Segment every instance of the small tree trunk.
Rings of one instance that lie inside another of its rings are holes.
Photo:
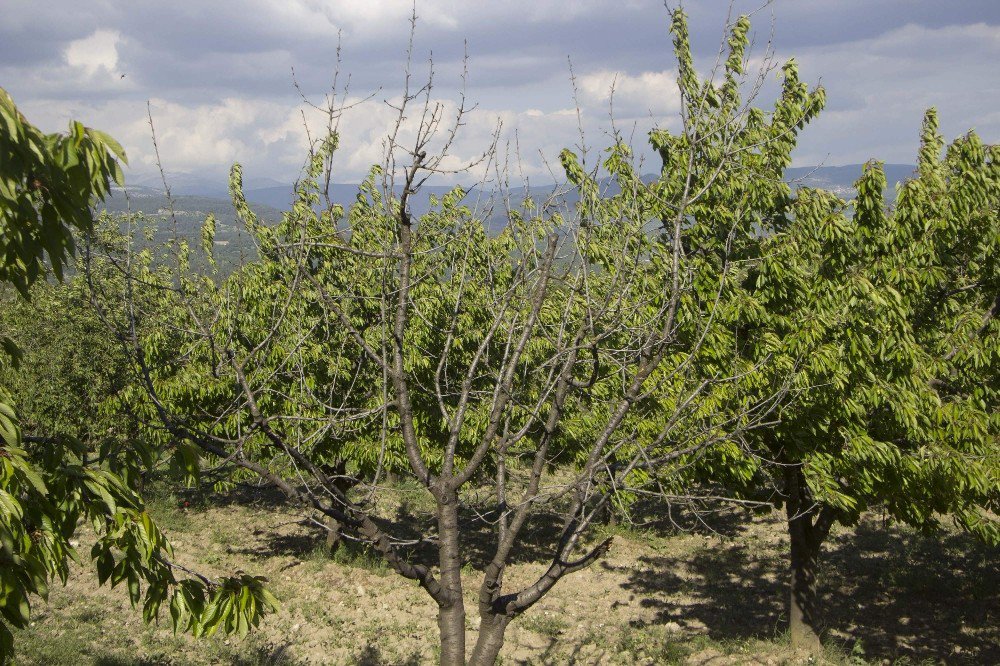
[[[810,498],[801,466],[788,465],[785,470],[786,512],[790,544],[790,565],[791,570],[789,619],[790,639],[793,648],[815,654],[821,650],[820,623],[817,594],[817,571],[819,550],[826,528],[818,528],[814,523],[814,517],[818,518],[818,508]]]
[[[332,478],[333,485],[342,493],[346,495],[357,482],[354,478],[347,475],[347,464],[346,459],[339,459],[332,463],[321,465],[323,472]],[[325,543],[328,555],[333,556],[339,548],[343,541],[342,524],[334,518],[327,516],[325,521],[327,528]]]
[[[462,564],[459,541],[458,496],[452,493],[439,498],[438,504],[439,558],[441,574],[441,584],[446,592],[447,599],[439,603],[439,615],[438,620],[441,644],[441,666],[465,666],[465,613],[461,575]]]
[[[342,542],[341,523],[332,517],[326,517],[327,532],[325,542],[328,556],[333,556],[339,548]]]
[[[487,615],[482,618],[478,636],[470,662],[470,666],[493,666],[496,662],[505,640],[505,631],[512,618],[506,615]]]
[[[618,517],[610,500],[606,499],[603,506],[600,509],[595,522],[615,529],[618,525]]]
[[[790,608],[789,615],[791,644],[794,649],[800,649],[815,653],[820,650],[821,645],[818,622],[817,594],[816,581],[817,554],[811,546],[805,529],[790,522],[789,527],[791,546],[791,559]]]

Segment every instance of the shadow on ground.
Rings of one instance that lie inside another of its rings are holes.
[[[433,566],[437,563],[436,538],[436,520],[433,514],[403,502],[389,519],[377,516],[372,517],[385,532],[401,543],[400,548],[410,561]],[[255,540],[252,546],[239,548],[232,551],[261,558],[280,556],[304,557],[322,548],[327,532],[318,525],[303,520],[294,530],[253,529]],[[519,544],[510,558],[512,564],[549,561],[559,538],[563,517],[555,512],[536,511],[526,523],[519,538]],[[463,539],[471,566],[482,570],[492,558],[497,541],[494,523],[489,514],[490,506],[462,506],[460,518],[463,529]],[[273,506],[288,506],[283,496],[267,488],[239,488],[221,495],[191,493],[189,510],[197,511],[206,506],[237,505],[261,509]],[[357,549],[348,541],[344,541],[347,547]]]
[[[1000,664],[1000,550],[985,546],[963,533],[924,535],[905,528],[886,527],[875,519],[863,521],[856,529],[839,531],[823,549],[820,584],[824,621],[831,640],[842,642],[849,650],[859,640],[867,658],[945,661],[949,663]],[[741,539],[735,542],[713,542],[693,555],[642,557],[643,566],[623,587],[644,597],[642,604],[657,611],[653,623],[675,622],[683,626],[695,620],[706,627],[710,638],[721,641],[776,638],[786,628],[785,541],[765,543]]]
[[[1000,549],[990,549],[956,530],[930,536],[868,518],[855,528],[837,531],[823,549],[820,589],[824,619],[831,640],[851,650],[859,640],[867,658],[945,661],[949,663],[1000,663]],[[705,523],[693,514],[666,515],[662,507],[651,506],[640,526],[663,537],[693,528],[713,536],[703,546],[640,556],[640,568],[629,568],[626,588],[654,613],[647,626],[677,623],[681,628],[694,626],[716,641],[772,640],[786,631],[786,541],[780,525],[752,524],[742,511],[717,512]],[[402,503],[391,518],[377,521],[398,540],[417,542],[403,548],[411,561],[434,565],[436,558],[434,517],[428,510]],[[322,546],[325,533],[316,525],[302,525],[287,530],[256,530],[254,546],[237,551],[263,558],[279,555],[306,556]],[[539,512],[528,522],[512,563],[548,562],[562,525],[559,514]],[[463,541],[472,567],[481,570],[492,556],[496,536],[485,507],[463,509]],[[283,498],[268,489],[240,488],[217,501],[261,507],[283,504]],[[613,558],[596,565],[616,569]],[[380,663],[373,652],[366,663]]]
[[[418,666],[423,662],[418,651],[402,661],[394,660],[388,660],[382,653],[381,649],[375,644],[369,643],[356,658],[358,666]]]
[[[229,658],[222,657],[217,663],[229,666],[293,666],[294,662],[290,660],[287,654],[290,644],[286,643],[276,647],[272,646],[260,647],[251,651],[248,655],[233,655]],[[158,659],[145,659],[119,655],[97,655],[90,661],[79,660],[78,664],[88,663],[94,666],[161,666],[165,663],[176,663],[172,661],[166,662]]]

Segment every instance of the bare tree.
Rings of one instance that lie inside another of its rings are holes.
[[[595,540],[593,524],[614,498],[680,497],[692,462],[725,446],[741,446],[745,432],[767,425],[786,391],[775,368],[740,361],[740,316],[760,221],[773,213],[789,190],[779,179],[798,129],[816,105],[786,69],[786,89],[770,118],[741,100],[741,88],[755,95],[762,79],[745,75],[748,21],[734,22],[721,81],[699,81],[694,72],[683,13],[673,14],[683,108],[681,133],[654,130],[650,140],[663,159],[662,176],[650,183],[641,178],[631,150],[616,132],[602,169],[586,170],[574,154],[564,151],[561,160],[579,203],[569,209],[559,197],[513,205],[501,190],[479,211],[462,204],[467,194],[458,187],[422,217],[411,212],[427,178],[449,174],[447,159],[468,112],[463,97],[452,106],[434,100],[432,75],[415,91],[408,71],[382,165],[373,169],[348,212],[327,197],[342,105],[330,97],[328,134],[314,143],[293,209],[274,227],[259,222],[242,195],[240,167],[233,169],[233,201],[260,254],[227,279],[195,277],[187,266],[172,275],[131,254],[89,258],[112,262],[128,274],[126,294],[94,294],[110,320],[131,322],[116,331],[133,359],[146,395],[132,407],[183,458],[272,485],[319,525],[331,520],[349,537],[370,544],[401,577],[417,581],[438,606],[442,664],[494,664],[510,622],[530,609],[565,576],[589,566],[610,551],[611,539]],[[418,480],[435,505],[435,524],[417,539],[403,539],[377,509],[387,469],[403,472]],[[504,577],[532,519],[555,516],[546,571],[524,587],[509,588]],[[492,553],[478,583],[479,630],[471,650],[467,649],[463,567],[468,559],[468,535],[488,524]],[[495,141],[475,163],[505,183]],[[437,558],[425,563],[410,552],[415,543],[432,544]],[[141,336],[137,322],[153,322],[159,334]],[[499,231],[489,225],[497,213],[506,221]],[[479,513],[476,522],[462,517],[466,507]],[[110,316],[121,296],[125,315]],[[134,297],[154,284],[156,297]],[[186,259],[188,248],[179,238],[177,255]]]

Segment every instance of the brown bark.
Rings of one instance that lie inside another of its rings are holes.
[[[817,652],[821,645],[817,600],[816,577],[817,553],[811,548],[806,531],[801,524],[803,520],[789,521],[789,532],[791,544],[791,555],[790,559],[791,569],[789,623],[791,641],[793,648]]]
[[[358,483],[358,479],[347,474],[347,465],[346,460],[341,459],[332,464],[325,464],[319,465],[320,470],[328,476],[328,483],[335,487],[341,496],[346,497],[349,491]],[[325,520],[326,528],[325,546],[328,555],[332,556],[336,553],[343,541],[343,531],[346,527],[342,522],[331,516],[327,516]]]
[[[326,550],[328,555],[332,556],[336,553],[340,546],[342,541],[342,536],[341,531],[343,526],[335,518],[327,516],[326,521],[327,532],[325,542]]]
[[[505,630],[513,618],[507,615],[487,614],[482,619],[476,643],[469,664],[473,666],[493,666],[496,662],[505,640]]]
[[[438,620],[441,643],[441,666],[465,666],[465,613],[461,575],[462,564],[459,539],[458,504],[457,493],[446,490],[438,495],[439,562],[441,575],[441,583],[444,593],[439,601],[439,613]]]
[[[801,466],[789,464],[785,469],[786,516],[790,542],[790,566],[789,627],[792,648],[815,654],[821,650],[821,615],[818,603],[817,586],[818,559],[821,546],[834,520],[834,511],[828,507],[820,505],[811,498]]]

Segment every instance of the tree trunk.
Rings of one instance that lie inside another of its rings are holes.
[[[319,465],[323,472],[331,478],[334,486],[345,496],[358,481],[347,473],[347,464],[346,459],[339,459],[332,463]],[[334,518],[328,516],[325,521],[327,528],[325,543],[328,555],[333,556],[339,548],[343,541],[342,524]]]
[[[441,577],[441,584],[446,593],[446,598],[439,602],[439,616],[438,620],[441,644],[441,666],[465,666],[465,613],[461,575],[462,564],[459,541],[458,500],[456,493],[448,493],[439,498],[438,506],[439,558]]]
[[[339,548],[342,542],[341,523],[332,517],[326,517],[327,532],[325,542],[328,556],[333,556]]]
[[[801,465],[788,465],[785,469],[785,485],[787,526],[790,540],[790,588],[789,625],[791,644],[794,649],[816,654],[821,650],[821,634],[817,592],[817,572],[820,547],[832,521],[832,514],[827,508],[822,511],[810,496]]]
[[[806,530],[795,522],[804,522],[808,517],[789,522],[789,532],[791,544],[791,559],[790,604],[789,616],[791,645],[795,649],[803,649],[815,654],[821,647],[817,601],[816,577],[817,554],[811,546]]]
[[[618,519],[617,512],[615,511],[610,499],[605,498],[603,505],[600,509],[595,520],[596,523],[613,528],[618,527]]]
[[[464,604],[460,601],[440,605],[438,621],[441,645],[440,666],[465,666],[465,619]]]
[[[512,618],[506,615],[489,615],[483,617],[481,623],[477,640],[470,662],[470,666],[493,666],[496,662],[505,640],[505,631]]]

